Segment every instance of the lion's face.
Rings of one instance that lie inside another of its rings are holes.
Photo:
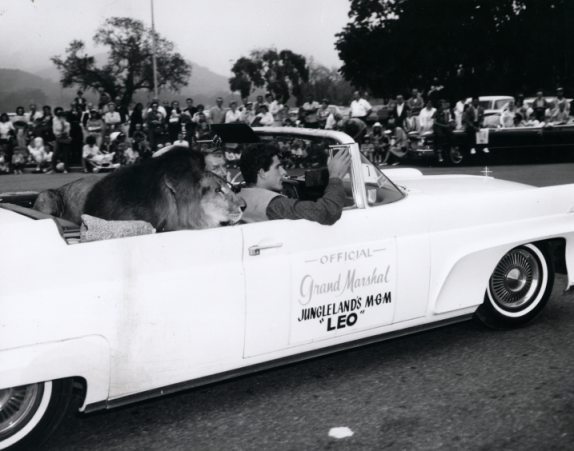
[[[201,195],[201,206],[209,228],[238,223],[246,207],[245,201],[232,192],[229,186],[220,178],[209,172],[204,172],[200,181]]]

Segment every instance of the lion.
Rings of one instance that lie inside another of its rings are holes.
[[[202,229],[234,224],[240,220],[246,205],[244,201],[233,193],[225,181],[213,173],[206,171],[204,157],[200,152],[184,148],[175,148],[160,156],[147,160],[139,164],[123,167],[99,181],[90,192],[84,207],[83,213],[107,220],[142,220],[151,224],[158,232],[191,229]]]
[[[88,194],[92,188],[101,178],[97,176],[90,176],[79,179],[55,189],[50,189],[40,192],[32,208],[38,211],[49,214],[55,217],[63,218],[76,224],[80,225],[81,221],[81,216]]]

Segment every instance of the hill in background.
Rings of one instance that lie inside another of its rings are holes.
[[[17,106],[23,106],[27,110],[30,103],[35,103],[40,110],[42,105],[61,106],[67,109],[76,95],[77,87],[63,89],[59,82],[60,74],[56,67],[51,65],[33,67],[26,71],[14,69],[0,69],[0,112],[14,112]],[[229,91],[228,77],[217,74],[202,66],[189,62],[192,66],[192,74],[189,81],[189,85],[185,87],[178,93],[160,91],[160,100],[179,101],[181,105],[185,105],[185,99],[189,97],[193,98],[196,105],[200,103],[210,106],[215,104],[215,99],[220,95],[224,100],[224,105],[228,105],[232,99],[241,102],[240,96]],[[139,91],[134,98],[134,102],[148,103],[154,95],[145,91]],[[85,96],[89,102],[97,103],[99,97],[92,92],[88,91]],[[258,90],[249,98],[254,101],[256,96],[262,94],[264,90]]]

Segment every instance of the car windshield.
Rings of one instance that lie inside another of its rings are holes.
[[[484,109],[490,109],[491,107],[491,102],[489,101],[479,101],[479,106],[483,108]]]

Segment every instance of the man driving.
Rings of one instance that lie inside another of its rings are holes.
[[[316,201],[302,201],[287,198],[280,193],[286,172],[280,159],[280,150],[271,144],[263,143],[249,145],[242,153],[240,164],[240,169],[247,186],[241,190],[239,196],[243,198],[247,204],[242,220],[249,223],[269,220],[284,219],[304,219],[317,222],[323,225],[332,225],[341,217],[345,199],[345,195],[342,179],[348,171],[351,163],[351,158],[348,151],[341,151],[328,160],[329,182],[322,197]]]

